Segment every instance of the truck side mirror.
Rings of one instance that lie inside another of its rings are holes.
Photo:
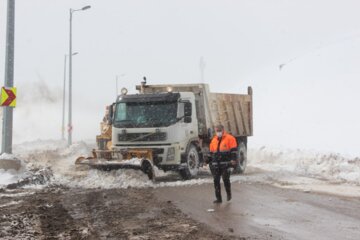
[[[114,109],[115,103],[113,103],[113,104],[109,106],[109,124],[112,124],[113,122],[114,113]]]
[[[191,117],[192,113],[192,104],[189,102],[185,102],[184,105],[184,116],[187,117]],[[190,121],[191,123],[191,120]]]
[[[184,123],[191,123],[192,121],[192,120],[191,116],[185,116],[184,119]]]

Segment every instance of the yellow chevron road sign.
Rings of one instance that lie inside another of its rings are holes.
[[[16,105],[16,88],[14,87],[10,88],[2,87],[1,90],[0,102],[0,106],[4,106],[15,107]]]

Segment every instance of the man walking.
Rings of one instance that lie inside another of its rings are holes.
[[[215,193],[216,199],[213,203],[221,203],[222,201],[220,182],[220,178],[222,177],[227,195],[227,201],[231,201],[231,194],[230,171],[230,167],[236,165],[236,159],[237,143],[235,138],[224,130],[224,125],[217,125],[215,129],[216,133],[216,136],[214,136],[210,144],[210,154],[211,152],[210,161],[210,167],[214,180]]]

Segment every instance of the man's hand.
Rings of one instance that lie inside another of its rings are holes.
[[[233,160],[231,160],[232,167],[233,165],[235,167],[237,165],[237,161]]]

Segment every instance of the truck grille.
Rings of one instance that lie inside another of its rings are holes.
[[[156,166],[157,165],[163,161],[163,156],[159,156],[164,154],[164,148],[144,148],[144,149],[153,151],[152,152],[153,162]],[[124,155],[126,153],[127,149],[128,148],[124,148],[125,149],[122,149]],[[136,148],[140,150],[142,148]],[[130,147],[129,149],[131,149]]]
[[[118,137],[118,141],[132,141],[136,142],[143,141],[162,141],[166,140],[167,136],[168,135],[164,132],[157,132],[155,133],[131,133],[119,134]]]

